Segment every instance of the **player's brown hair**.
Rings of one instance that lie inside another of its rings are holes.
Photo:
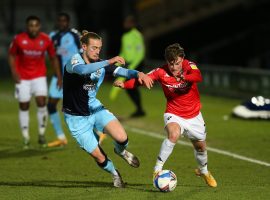
[[[88,30],[83,30],[81,36],[80,40],[81,44],[87,44],[87,45],[89,44],[89,40],[91,39],[95,39],[102,40],[101,35],[100,37],[97,33],[91,32],[86,31]]]
[[[165,55],[164,56],[167,62],[168,61],[169,63],[174,61],[177,60],[178,57],[180,57],[184,58],[185,54],[184,52],[184,48],[179,45],[181,44],[175,43],[173,44],[172,44],[166,47],[165,51]]]

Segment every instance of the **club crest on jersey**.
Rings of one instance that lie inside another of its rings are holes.
[[[44,45],[44,41],[42,39],[39,43],[40,46],[43,46]]]
[[[23,40],[22,43],[23,44],[25,45],[29,43],[28,42],[27,40]]]

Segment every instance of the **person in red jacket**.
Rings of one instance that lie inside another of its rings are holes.
[[[202,115],[200,111],[201,107],[199,91],[198,92],[197,83],[202,81],[202,77],[200,72],[195,63],[185,59],[184,49],[177,43],[170,45],[165,49],[165,57],[167,64],[161,67],[155,69],[148,73],[148,76],[154,81],[160,83],[167,101],[166,109],[164,115],[165,128],[168,137],[163,142],[154,168],[153,179],[163,168],[163,166],[172,152],[175,145],[180,136],[184,136],[190,139],[194,147],[194,152],[195,158],[198,164],[198,168],[195,170],[195,174],[204,178],[205,182],[211,187],[217,187],[217,182],[208,170],[207,165],[207,159],[208,161],[206,146],[206,127]],[[116,81],[113,85],[121,88],[130,89],[139,85],[138,80],[136,79],[132,79],[126,82]]]
[[[11,44],[9,50],[9,64],[16,88],[15,95],[19,102],[19,120],[24,142],[24,148],[29,148],[30,139],[29,132],[29,111],[31,96],[35,94],[35,98],[37,106],[37,116],[39,127],[39,132],[38,143],[43,146],[46,146],[45,135],[44,137],[47,115],[46,101],[47,91],[46,68],[45,59],[46,52],[49,55],[51,64],[54,69],[58,79],[57,85],[60,89],[62,86],[62,82],[60,68],[53,43],[47,34],[40,31],[41,27],[40,19],[36,16],[29,16],[26,20],[26,31],[16,35]]]

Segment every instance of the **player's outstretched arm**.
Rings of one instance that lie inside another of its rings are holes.
[[[93,63],[85,64],[79,64],[75,63],[75,65],[70,65],[67,67],[67,71],[70,73],[75,73],[81,75],[85,75],[90,74],[98,70],[107,66],[109,67],[110,65],[119,64],[123,65],[125,64],[125,60],[121,57],[119,55],[108,60]],[[71,63],[77,61],[75,56],[75,58],[73,58],[73,62],[71,59]]]
[[[132,89],[140,85],[144,85],[145,86],[149,89],[152,87],[154,82],[152,78],[147,75],[143,74],[145,73],[139,72],[138,74],[138,78],[134,78],[124,82],[121,80],[116,80],[113,85],[116,87],[118,87],[124,89]],[[139,76],[142,81],[142,83],[139,83]]]
[[[153,85],[153,80],[142,72],[140,72],[136,70],[132,70],[120,67],[118,67],[114,70],[113,74],[114,76],[127,78],[128,79],[137,78],[139,83],[142,85],[145,85],[149,90]]]

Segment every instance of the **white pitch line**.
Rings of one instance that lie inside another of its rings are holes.
[[[248,162],[255,163],[260,165],[264,165],[265,166],[270,167],[270,163],[269,163],[251,158],[239,155],[231,152],[218,149],[217,148],[207,147],[207,150],[213,152],[224,155],[241,160],[243,160]],[[125,126],[128,130],[133,131],[140,134],[156,138],[163,139],[166,137],[157,133],[136,128],[128,126]],[[192,144],[188,142],[183,141],[179,141],[176,143],[186,146],[192,146]]]

